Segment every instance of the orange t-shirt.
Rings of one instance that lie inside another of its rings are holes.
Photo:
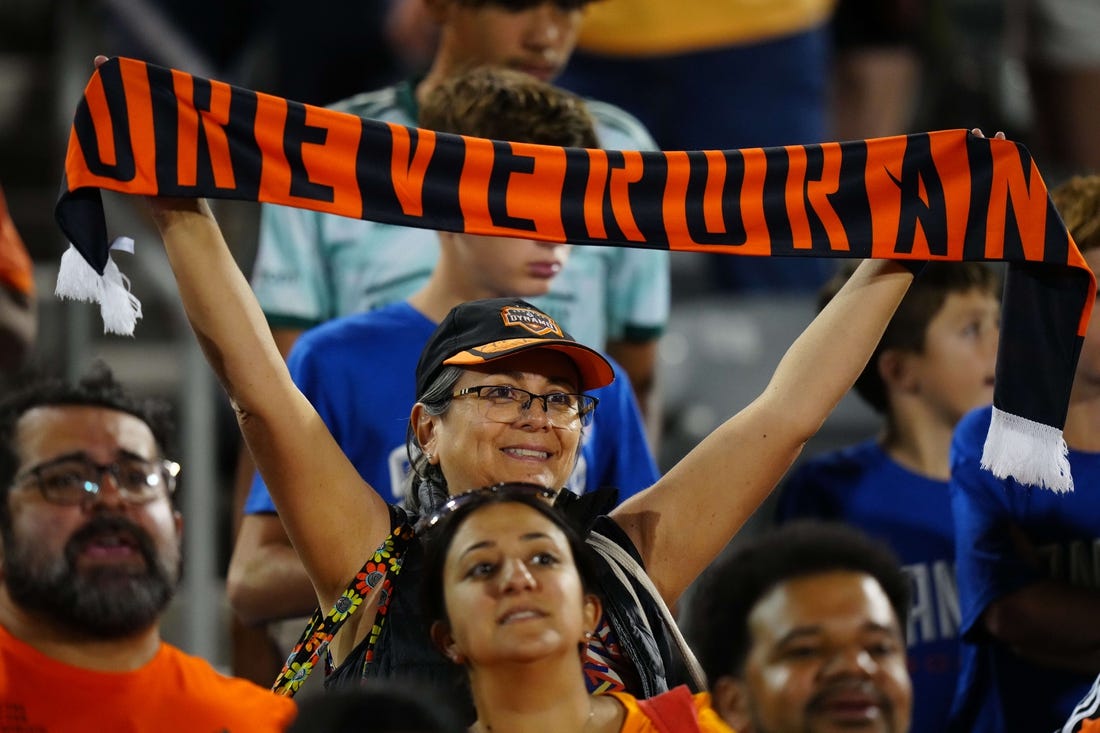
[[[104,672],[88,670],[58,662],[17,639],[0,626],[0,731],[15,733],[69,733],[73,731],[109,731],[115,733],[242,733],[283,731],[295,717],[296,707],[289,698],[281,697],[250,682],[220,674],[204,660],[164,643],[150,663],[133,672]]]
[[[660,725],[643,710],[637,698],[625,693],[606,693],[614,696],[628,711],[619,733],[735,733],[721,718],[711,705],[709,693],[691,694],[685,686],[679,686],[670,691],[649,699],[646,703],[659,709],[664,725]]]

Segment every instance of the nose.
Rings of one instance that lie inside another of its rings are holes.
[[[524,38],[526,45],[546,53],[561,44],[566,34],[565,26],[568,21],[567,12],[557,7],[554,2],[543,2],[531,10],[530,18]]]
[[[97,479],[98,491],[94,494],[89,494],[86,500],[87,505],[91,507],[123,508],[127,504],[120,489],[118,480],[109,467],[99,467]]]
[[[501,573],[501,590],[506,593],[535,588],[536,583],[525,562],[517,558],[506,562]]]
[[[531,395],[529,399],[521,408],[520,414],[517,421],[520,426],[530,426],[535,429],[539,429],[548,428],[551,424],[545,399],[537,395]]]
[[[846,647],[835,651],[829,658],[823,671],[826,676],[869,677],[873,676],[878,667],[877,661],[869,651],[861,647]]]

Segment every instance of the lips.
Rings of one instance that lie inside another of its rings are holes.
[[[878,720],[884,717],[884,711],[890,705],[878,691],[863,689],[835,689],[825,691],[817,696],[808,706],[817,714],[834,721],[852,725]]]
[[[502,448],[502,452],[512,457],[524,460],[536,460],[541,461],[548,460],[551,454],[547,451],[535,448],[517,447]]]
[[[561,271],[562,267],[561,263],[552,261],[553,262],[542,262],[530,263],[527,267],[529,276],[538,278],[547,279],[554,277]]]
[[[82,555],[90,559],[112,560],[116,559],[141,558],[140,544],[133,535],[126,533],[108,533],[98,533],[83,543],[81,549]]]
[[[530,607],[519,607],[506,611],[497,618],[497,623],[502,626],[517,623],[545,618],[547,614],[538,609]]]
[[[112,515],[100,515],[93,518],[72,537],[67,544],[66,553],[72,561],[90,562],[95,564],[106,563],[134,563],[138,561],[146,565],[152,563],[156,555],[152,539],[142,528],[125,518]]]

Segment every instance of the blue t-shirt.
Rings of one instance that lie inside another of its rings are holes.
[[[437,325],[403,301],[369,312],[338,318],[304,333],[292,350],[287,362],[293,379],[318,412],[340,446],[365,480],[389,503],[400,503],[408,466],[405,445],[409,413],[415,401],[415,368],[423,347]],[[577,467],[567,486],[578,493],[601,487],[615,486],[623,499],[655,483],[659,474],[647,443],[630,382],[623,369],[612,361],[617,376],[612,384],[590,392],[600,400],[592,423],[586,427]],[[256,475],[244,510],[248,514],[276,511],[262,479]]]
[[[808,460],[792,473],[779,497],[776,513],[777,523],[803,517],[844,522],[891,546],[910,578],[911,600],[907,629],[908,662],[914,693],[911,733],[941,733],[945,729],[954,695],[958,668],[959,605],[954,575],[954,540],[948,484],[912,472],[891,459],[876,441],[871,440]]]
[[[1051,731],[1062,724],[1091,685],[1092,677],[1033,664],[988,635],[980,621],[990,603],[1047,576],[1095,589],[1100,530],[1100,454],[1068,452],[1076,491],[1059,495],[1045,489],[1024,486],[1011,479],[1000,480],[980,467],[980,459],[991,418],[991,407],[970,412],[959,424],[953,437],[951,493],[956,532],[958,588],[962,622],[961,669],[951,730],[972,733],[1016,731]],[[1039,565],[1028,561],[1017,549],[1024,536],[1034,549]]]

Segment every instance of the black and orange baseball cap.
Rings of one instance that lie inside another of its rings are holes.
[[[572,360],[578,369],[581,381],[580,389],[588,390],[606,386],[614,380],[614,369],[599,352],[580,343],[562,329],[554,319],[528,302],[513,297],[470,301],[454,307],[439,325],[421,352],[416,373],[417,397],[423,394],[445,365],[468,366],[483,364],[535,349],[546,349],[562,353]]]

